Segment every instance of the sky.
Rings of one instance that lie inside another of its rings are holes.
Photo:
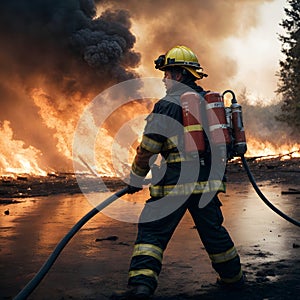
[[[216,35],[216,47],[220,48],[222,53],[230,62],[234,62],[230,74],[230,80],[216,88],[227,88],[227,86],[241,92],[246,86],[248,97],[254,101],[258,99],[269,102],[280,98],[276,93],[278,78],[275,74],[279,69],[279,60],[283,58],[281,51],[281,43],[278,38],[278,34],[283,32],[283,28],[279,25],[281,20],[285,18],[284,7],[288,6],[285,0],[274,0],[272,1],[262,1],[261,4],[248,1],[239,1],[244,6],[237,18],[238,24],[230,25],[235,29],[229,34],[224,30],[216,28],[220,32],[219,39]],[[142,63],[138,69],[139,73],[145,76],[152,74],[155,76],[161,76],[154,69],[152,65],[147,66],[149,58],[145,52],[149,51],[149,46],[147,42],[149,37],[145,26],[141,28],[140,21],[133,17],[132,22],[133,23],[132,30],[138,39],[134,48],[142,53],[141,59]],[[217,75],[212,61],[205,62],[206,56],[197,53],[200,63],[205,65],[207,72],[211,74],[210,78]],[[249,16],[254,6],[253,21]],[[195,48],[201,52],[201,46]],[[222,71],[222,67],[218,70]]]
[[[280,24],[281,20],[285,18],[284,9],[286,5],[286,1],[282,0],[276,0],[270,3],[263,3],[259,9],[259,21],[256,27],[251,29],[246,36],[228,38],[224,44],[226,50],[231,52],[239,65],[239,69],[233,81],[236,86],[241,88],[246,84],[248,92],[256,98],[271,100],[276,96],[275,90],[277,89],[278,78],[275,74],[279,71],[279,60],[284,58],[281,52],[281,43],[278,38],[278,34],[282,34],[284,31]]]

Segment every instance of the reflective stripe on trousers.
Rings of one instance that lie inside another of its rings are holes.
[[[224,252],[213,254],[209,254],[213,267],[219,272],[221,279],[224,283],[233,283],[238,281],[242,278],[243,274],[240,266],[238,269],[236,267],[236,273],[234,273],[230,272],[230,276],[227,272],[231,269],[233,270],[235,268],[229,268],[228,269],[229,265],[233,265],[238,266],[238,264],[234,261],[239,261],[239,258],[238,253],[235,247],[233,246],[228,250]]]
[[[162,262],[163,254],[163,250],[157,246],[150,244],[136,244],[134,247],[134,249],[132,257],[140,255],[146,255],[151,256],[157,259],[160,263]]]
[[[160,264],[162,263],[163,255],[163,249],[157,246],[152,244],[141,243],[135,245],[134,248],[132,257],[142,256],[146,256],[151,257],[157,260]],[[143,268],[145,269],[134,269],[129,271],[129,279],[130,279],[137,276],[144,275],[144,276],[153,278],[157,283],[158,279],[158,274],[154,271],[151,269],[147,269]]]
[[[149,277],[153,277],[157,283],[158,279],[158,275],[152,270],[150,269],[141,269],[139,270],[133,270],[129,271],[129,278],[130,278],[142,275]]]
[[[212,262],[215,263],[222,263],[230,260],[236,257],[238,254],[234,246],[233,247],[226,251],[221,253],[215,254],[209,254],[209,256]]]

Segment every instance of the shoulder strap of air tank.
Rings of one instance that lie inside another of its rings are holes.
[[[205,99],[205,95],[210,92],[209,90],[207,91],[203,90],[199,92],[200,97],[200,101],[201,105],[200,104],[200,109],[202,124],[204,130],[206,145],[207,152],[209,152],[210,147],[209,144],[207,136],[207,134],[209,131],[207,120],[207,115]]]
[[[209,91],[202,90],[204,91],[200,91],[199,94],[203,99],[205,95],[205,94],[209,92]]]

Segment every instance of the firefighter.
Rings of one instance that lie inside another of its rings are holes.
[[[180,102],[181,95],[190,90],[202,96],[206,93],[203,88],[197,85],[195,81],[207,76],[203,71],[196,56],[190,48],[183,46],[176,46],[155,60],[155,68],[164,72],[163,82],[166,88],[166,96],[156,103],[152,112],[148,117],[141,142],[139,146],[131,168],[129,187],[131,195],[142,189],[143,180],[151,168],[154,181],[150,186],[150,198],[146,203],[140,217],[137,236],[133,251],[129,271],[128,290],[113,294],[111,299],[149,299],[156,289],[162,265],[163,254],[178,224],[187,210],[191,214],[201,240],[211,260],[212,266],[219,275],[218,282],[225,286],[239,286],[244,282],[239,256],[232,240],[226,229],[222,226],[223,218],[220,207],[221,203],[217,196],[219,192],[225,192],[225,181],[223,177],[218,179],[209,177],[211,166],[211,150],[206,136],[206,150],[197,157],[182,154],[184,147],[183,111]],[[210,194],[211,198],[207,205],[199,208],[200,197],[205,194]],[[156,176],[153,162],[158,155],[162,156],[161,165]],[[189,176],[190,172],[185,170],[197,170],[197,177]],[[172,126],[171,120],[174,120],[174,124],[181,124],[180,129],[176,125]],[[182,174],[184,169],[186,174]]]

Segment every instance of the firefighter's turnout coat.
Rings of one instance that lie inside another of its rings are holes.
[[[223,217],[220,209],[221,203],[217,196],[217,192],[225,192],[225,179],[218,174],[211,176],[211,150],[207,141],[207,151],[198,157],[186,154],[184,150],[184,130],[182,112],[180,104],[180,96],[187,91],[194,90],[202,96],[206,93],[201,87],[196,85],[194,81],[176,84],[167,92],[166,96],[156,103],[152,112],[148,117],[143,136],[132,165],[132,172],[136,175],[145,177],[151,168],[153,181],[150,187],[150,193],[151,197],[147,202],[141,215],[138,227],[138,233],[132,257],[129,273],[129,285],[144,284],[148,286],[154,291],[157,286],[157,280],[161,269],[163,253],[177,225],[187,210],[191,213],[200,237],[211,260],[213,266],[224,282],[234,282],[241,279],[242,273],[238,254],[228,233],[222,225]],[[211,200],[205,207],[199,208],[199,200],[205,193],[209,193],[213,196]],[[153,162],[160,154],[160,165],[158,168]]]

